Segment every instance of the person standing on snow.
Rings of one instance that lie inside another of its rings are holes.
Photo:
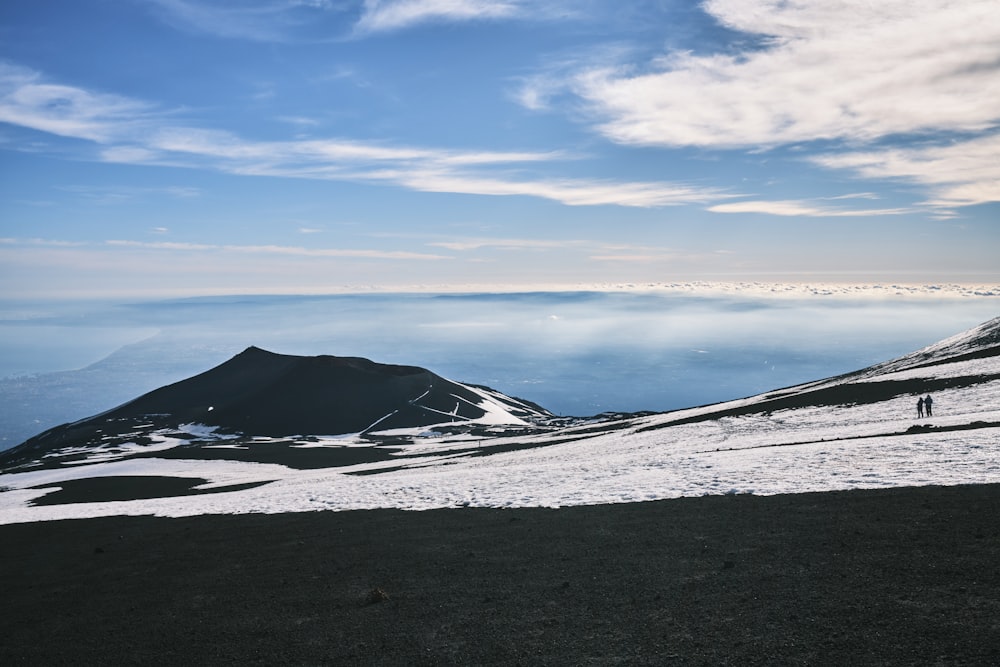
[[[922,396],[918,401],[917,406],[918,418],[922,418],[924,415],[924,404],[925,402]]]
[[[928,395],[923,399],[927,417],[932,417],[932,408],[933,400],[930,395]]]

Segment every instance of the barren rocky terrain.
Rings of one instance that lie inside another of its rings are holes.
[[[131,664],[390,665],[638,665],[911,664],[983,665],[1000,663],[1000,485],[978,485],[767,496],[715,496],[644,503],[543,509],[456,509],[413,512],[387,510],[177,518],[117,517],[0,525],[0,614],[4,630],[0,662],[9,665]]]

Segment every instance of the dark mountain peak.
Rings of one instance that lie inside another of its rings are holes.
[[[55,427],[4,453],[0,461],[16,463],[25,460],[39,460],[45,453],[69,447],[107,447],[109,443],[146,442],[155,431],[185,432],[192,424],[211,427],[220,434],[279,437],[302,436],[327,436],[464,423],[528,425],[533,420],[551,417],[549,412],[495,391],[450,381],[422,367],[378,363],[362,357],[302,356],[275,353],[251,346],[218,366],[187,379],[160,388],[94,417]]]
[[[268,368],[283,367],[293,367],[303,370],[313,367],[334,370],[338,369],[346,371],[352,370],[367,373],[383,374],[391,376],[399,376],[430,372],[420,367],[379,363],[363,357],[327,355],[306,356],[277,353],[254,346],[250,346],[211,371],[224,368],[229,372],[234,367],[249,365],[258,371],[263,371]]]
[[[403,376],[431,372],[426,369],[414,366],[378,363],[363,357],[343,357],[328,355],[322,355],[315,357],[307,357],[307,359],[314,359],[315,363],[336,369],[352,370],[366,373],[381,374],[392,376]]]
[[[445,386],[451,383],[423,368],[383,364],[359,357],[342,357],[330,355],[304,356],[274,353],[252,346],[223,363],[199,375],[148,393],[114,412],[131,417],[147,414],[171,414],[178,418],[236,431],[264,435],[286,435],[308,433],[334,434],[359,431],[425,393],[435,385]]]
[[[290,356],[269,351],[259,347],[251,345],[233,357],[232,360],[238,359],[251,360],[255,360],[270,357]]]

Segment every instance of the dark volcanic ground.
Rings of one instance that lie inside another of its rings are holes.
[[[992,665],[1000,662],[1000,485],[867,491],[766,497],[732,496],[562,509],[389,511],[177,518],[113,518],[0,526],[0,665],[154,664],[431,665],[652,665],[895,664]]]

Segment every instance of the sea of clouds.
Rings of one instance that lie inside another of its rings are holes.
[[[538,403],[557,414],[581,416],[610,411],[663,411],[732,399],[855,370],[914,350],[1000,315],[1000,287],[959,285],[824,285],[737,283],[679,283],[659,285],[591,285],[545,291],[436,291],[358,292],[327,295],[242,295],[136,302],[0,302],[0,429],[0,448],[9,447],[48,427],[107,409],[152,389],[206,370],[251,345],[286,354],[358,356],[381,362],[423,366],[453,380],[485,385]]]

